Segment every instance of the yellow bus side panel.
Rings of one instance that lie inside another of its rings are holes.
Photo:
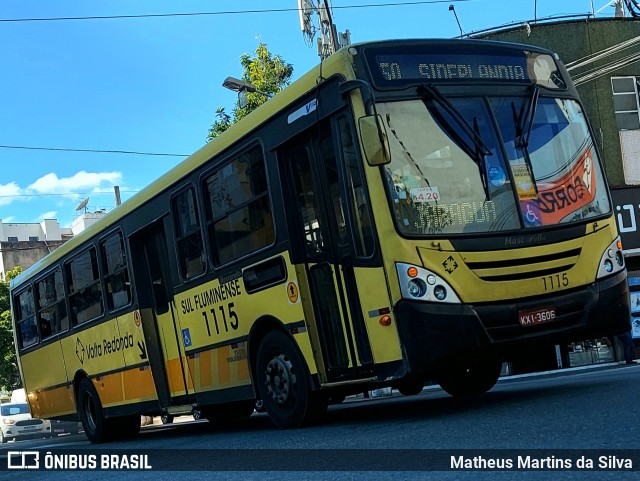
[[[141,401],[157,399],[154,382],[150,368],[147,366],[143,368],[134,368],[123,372],[122,378],[124,393],[124,399],[127,401]]]
[[[24,377],[27,381],[26,392],[38,391],[55,386],[64,384],[69,380],[65,368],[65,364],[62,359],[62,347],[60,342],[57,341],[50,344],[43,346],[37,350],[23,355],[21,359]]]
[[[67,387],[68,378],[62,358],[62,345],[57,341],[22,356],[21,360],[24,378],[26,381],[25,390],[28,394],[28,400],[30,404],[32,413],[36,417],[49,417],[71,413],[75,411],[75,405],[72,390]]]
[[[254,322],[264,316],[269,316],[287,324],[301,321],[305,319],[300,296],[291,299],[288,292],[292,282],[297,287],[297,281],[294,267],[290,262],[288,253],[284,252],[276,257],[283,257],[287,271],[287,280],[281,284],[253,293],[247,293],[242,278],[231,279],[221,283],[219,279],[198,286],[175,296],[175,303],[177,314],[180,318],[180,329],[188,334],[190,345],[182,347],[188,352],[192,350],[200,351],[197,355],[188,355],[188,374],[195,391],[216,389],[250,383],[250,372],[247,359],[238,360],[239,355],[230,345],[216,348],[216,353],[210,354],[209,346],[246,339]],[[317,368],[307,333],[302,333],[294,336],[306,360],[311,373],[316,374]],[[247,357],[246,350],[242,356]],[[178,341],[183,343],[184,339]]]
[[[241,343],[236,350],[230,346],[225,346],[215,349],[204,351],[192,356],[188,356],[189,368],[191,371],[199,374],[195,379],[195,386],[197,391],[200,392],[217,389],[221,389],[250,384],[250,379],[248,363],[246,352],[246,343]]]
[[[63,354],[67,372],[68,379],[73,380],[77,372],[81,371],[87,373],[90,377],[102,373],[123,370],[125,366],[123,351],[135,351],[139,348],[128,334],[121,336],[116,320],[97,324],[91,328],[73,333],[61,341]]]
[[[398,334],[393,321],[393,311],[388,314],[392,319],[392,324],[388,326],[382,326],[379,321],[382,315],[377,312],[382,309],[391,309],[384,270],[383,268],[355,268],[355,273],[361,305],[375,363],[389,362],[401,359],[402,355]]]
[[[119,372],[98,377],[92,380],[102,403],[103,407],[115,406],[124,404],[123,373]]]
[[[180,358],[173,358],[165,360],[165,370],[167,375],[170,392],[170,395],[173,397],[186,394],[185,385],[185,378],[182,369],[182,364]]]
[[[56,417],[68,414],[74,413],[76,409],[72,386],[70,384],[63,386],[59,386],[55,388],[37,392],[29,392],[28,399],[33,417],[42,418],[47,418]]]
[[[100,397],[103,407],[110,407],[115,406],[148,400],[153,400],[157,398],[153,381],[150,369],[131,368],[127,370],[109,374],[92,379],[94,386]]]

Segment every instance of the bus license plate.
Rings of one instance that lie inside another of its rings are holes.
[[[530,326],[552,321],[555,319],[556,315],[554,306],[547,306],[538,308],[523,310],[519,311],[519,321],[522,326]]]

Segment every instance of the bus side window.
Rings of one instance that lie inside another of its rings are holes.
[[[66,265],[66,269],[69,297],[69,301],[71,309],[71,319],[74,324],[79,324],[97,318],[103,314],[102,293],[99,275],[96,252],[95,248],[91,248],[76,257]]]
[[[172,201],[172,212],[175,227],[178,252],[180,273],[182,278],[188,280],[205,273],[206,267],[200,221],[193,187],[189,188],[174,197]]]
[[[16,329],[19,334],[18,339],[21,348],[25,348],[37,343],[39,339],[38,328],[35,313],[34,299],[32,290],[29,288],[19,293],[15,298],[15,305]]]
[[[256,146],[240,155],[216,170],[204,180],[203,187],[207,227],[209,235],[210,251],[215,264],[224,264],[272,244],[275,238],[263,152],[261,146]]]
[[[69,326],[69,320],[67,314],[63,281],[61,269],[57,268],[54,272],[43,279],[36,284],[36,289],[37,295],[36,299],[41,338],[43,339],[67,330]]]
[[[103,271],[105,280],[107,304],[110,311],[115,310],[130,304],[132,299],[128,270],[128,265],[122,233],[119,232],[109,237],[101,243],[101,250],[103,265]]]

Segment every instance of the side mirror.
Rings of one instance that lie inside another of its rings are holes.
[[[391,156],[388,138],[382,118],[379,114],[361,117],[358,122],[360,131],[361,142],[367,162],[371,166],[379,166],[387,164],[391,161]]]

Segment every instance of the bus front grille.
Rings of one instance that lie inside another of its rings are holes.
[[[522,280],[551,275],[568,270],[576,264],[581,254],[581,248],[574,248],[565,251],[548,254],[508,259],[504,259],[477,261],[470,259],[466,262],[468,268],[479,278],[485,281],[498,282]]]

